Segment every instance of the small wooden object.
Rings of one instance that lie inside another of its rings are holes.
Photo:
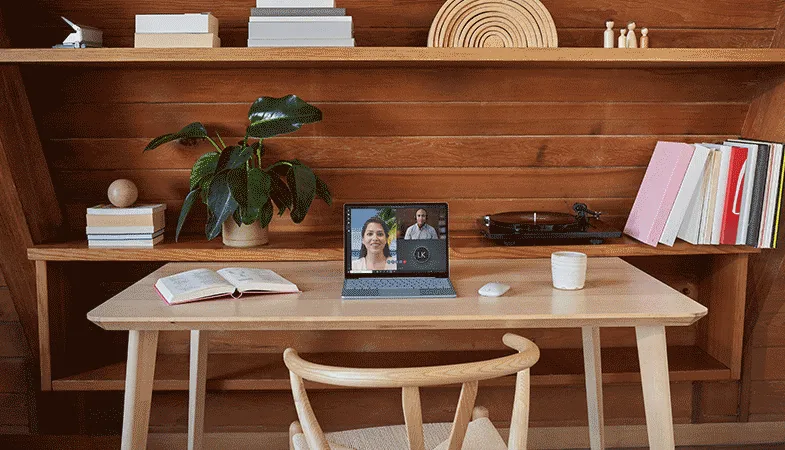
[[[549,12],[539,0],[511,0],[504,3],[492,0],[447,0],[438,12],[431,26],[428,39],[428,47],[558,47],[556,27]]]
[[[623,27],[620,31],[620,35],[618,39],[618,48],[626,48],[627,46],[627,42],[626,37],[627,29]]]
[[[649,48],[648,28],[642,28],[641,32],[640,47],[641,48]]]
[[[626,48],[637,48],[638,46],[637,37],[635,31],[636,26],[635,22],[630,22],[627,27],[628,31],[626,38]]]
[[[615,24],[614,21],[608,20],[606,23],[606,29],[604,33],[604,48],[614,48],[614,42],[615,34],[613,28]]]
[[[110,184],[107,193],[109,201],[115,206],[119,208],[123,208],[131,206],[138,199],[138,190],[135,184],[131,181],[127,179],[117,179]]]

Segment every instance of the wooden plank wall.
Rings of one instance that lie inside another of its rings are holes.
[[[66,233],[83,237],[84,207],[104,200],[106,185],[120,177],[136,180],[143,200],[169,203],[168,223],[174,224],[187,188],[188,168],[208,147],[173,145],[142,155],[146,141],[197,119],[234,141],[243,131],[248,104],[258,96],[296,93],[324,110],[325,120],[300,132],[267,142],[269,159],[298,157],[315,168],[333,189],[337,202],[361,200],[450,200],[452,229],[470,229],[478,216],[490,212],[517,209],[567,210],[575,199],[607,213],[610,223],[621,224],[628,212],[656,140],[714,141],[741,133],[751,102],[762,93],[757,70],[598,70],[437,68],[429,69],[291,69],[163,70],[128,67],[102,70],[50,67],[24,69],[25,83],[63,213]],[[562,46],[599,46],[606,18],[650,27],[652,47],[769,47],[783,7],[782,0],[753,0],[742,3],[726,0],[658,3],[635,0],[597,0],[590,5],[570,0],[545,0],[556,22]],[[58,41],[59,15],[104,29],[107,46],[131,46],[134,14],[212,10],[220,19],[224,46],[244,46],[249,2],[244,0],[175,2],[131,1],[48,0],[24,3],[8,13],[13,46],[48,46]],[[424,44],[430,22],[443,0],[338,0],[354,18],[358,46],[415,46]],[[288,393],[211,393],[208,430],[281,429],[293,416]],[[737,420],[739,383],[674,383],[674,417],[680,422]],[[536,425],[583,424],[583,388],[544,388],[533,393],[532,422]],[[78,407],[88,431],[116,430],[121,394],[93,393],[82,396]],[[639,385],[617,385],[606,388],[607,423],[644,423]],[[186,409],[183,393],[157,393],[152,426],[158,430],[183,429]],[[339,230],[340,210],[317,203],[305,223],[296,227],[286,218],[274,221],[277,230]],[[700,274],[693,266],[683,272],[670,258],[657,275],[667,279],[670,269],[682,276],[668,282],[697,296]],[[389,408],[369,407],[369,397],[357,397],[363,413],[341,415],[365,420],[368,425],[390,421],[390,416],[365,415],[374,411],[398,411],[399,398],[381,398]],[[81,300],[75,311],[86,310],[129,281],[113,279],[117,271],[106,265],[101,294]],[[511,394],[500,388],[485,393],[496,417],[510,416],[501,407]],[[567,333],[540,336],[540,341],[555,346],[576,346],[578,337]],[[163,351],[184,351],[183,335],[162,337]],[[695,343],[694,328],[669,333],[670,343]],[[425,420],[450,415],[436,396]],[[186,232],[201,233],[204,212],[195,211]],[[629,345],[629,330],[620,330],[603,344]],[[259,406],[270,401],[287,414],[273,417]],[[323,405],[341,395],[326,391],[313,400]],[[335,419],[326,428],[344,428],[350,425]],[[29,17],[47,18],[31,28]],[[115,347],[110,357],[122,357],[121,347]],[[89,333],[75,339],[76,344],[88,341]],[[72,315],[84,329],[83,314]],[[236,350],[233,339],[221,343]],[[240,419],[230,411],[244,411]],[[150,268],[138,264],[139,273]]]
[[[543,0],[556,23],[560,47],[601,47],[605,20],[614,19],[618,28],[630,21],[636,21],[639,27],[649,27],[652,47],[770,47],[783,3],[778,0],[750,0],[742,3],[731,0],[699,0],[691,2],[645,2],[637,0],[597,0],[589,4],[574,0]],[[17,4],[17,20],[11,22],[16,26],[16,46],[47,47],[62,40],[67,33],[59,18],[60,14],[72,20],[101,28],[104,32],[105,45],[133,47],[134,15],[140,13],[171,13],[212,11],[220,21],[220,35],[223,46],[246,46],[249,9],[254,3],[243,0],[174,2],[107,0],[97,6],[91,0],[45,0]],[[344,7],[354,20],[356,42],[358,46],[424,46],[431,23],[444,0],[337,0],[337,6]],[[39,18],[31,24],[30,17]]]
[[[0,272],[0,434],[28,434],[30,430],[29,404],[31,384],[29,380],[30,356],[23,331],[10,294],[4,278]]]

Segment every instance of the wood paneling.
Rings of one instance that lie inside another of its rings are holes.
[[[400,201],[405,199],[418,201],[430,198],[454,199],[507,198],[575,198],[585,196],[591,198],[617,198],[634,197],[644,173],[645,168],[532,168],[464,169],[448,168],[370,169],[320,169],[315,173],[327,183],[335,199],[353,199],[363,201]],[[128,171],[64,171],[54,175],[54,180],[62,199],[104,199],[106,189],[112,181],[118,178],[126,178],[135,182],[139,189],[139,200],[178,200],[186,197],[190,170],[173,169]]]
[[[785,309],[780,313],[761,315],[756,328],[752,337],[752,346],[757,347],[778,346],[785,347]]]
[[[27,366],[29,362],[23,358],[0,358],[0,393],[26,393],[29,387],[27,377]],[[4,418],[0,415],[0,424],[5,424]]]
[[[778,347],[768,346],[766,347],[754,348],[749,352],[749,356],[752,362],[752,368],[750,375],[752,380],[785,380],[785,347]]]
[[[17,322],[0,322],[0,357],[23,357],[28,355],[28,348],[21,324]]]
[[[19,318],[16,312],[10,292],[7,288],[0,288],[0,322],[15,322],[19,320]]]
[[[747,103],[672,103],[668,104],[646,103],[468,103],[460,102],[438,103],[403,103],[314,103],[323,111],[324,121],[301,128],[298,134],[304,136],[398,136],[403,135],[426,136],[527,135],[646,134],[739,134],[747,111]],[[202,121],[211,131],[230,136],[245,134],[248,104],[165,104],[126,104],[54,105],[38,117],[42,134],[49,138],[108,138],[153,137],[178,130],[189,122]]]
[[[428,167],[646,167],[658,139],[680,142],[720,142],[733,135],[707,135],[605,136],[541,136],[413,137],[409,136],[387,137],[309,137],[273,138],[264,140],[265,161],[296,158],[307,163],[311,168],[357,168],[368,167],[391,168],[401,167],[415,155],[417,161],[428,161]],[[149,139],[124,139],[71,139],[46,141],[44,147],[50,167],[54,170],[88,170],[157,169],[163,167],[171,169],[189,169],[202,154],[215,150],[208,142],[194,145],[168,144],[153,151],[142,153]],[[223,137],[226,143],[238,142],[243,137]],[[380,151],[385,158],[379,158]]]
[[[267,68],[262,78],[256,70],[236,69],[200,69],[177,71],[158,69],[81,69],[64,67],[58,70],[59,76],[51,79],[49,69],[44,67],[25,67],[24,74],[27,81],[41,86],[30,93],[32,105],[42,109],[65,103],[242,103],[241,110],[234,121],[241,123],[246,121],[248,107],[259,95],[282,96],[293,92],[310,102],[455,102],[619,102],[624,101],[661,103],[670,102],[749,102],[763,92],[777,77],[761,69],[739,68],[719,68],[696,71],[690,68],[602,69],[570,68],[566,69],[455,67],[425,68],[392,67],[388,68]]]
[[[777,380],[771,381],[767,380],[751,381],[751,393],[749,407],[750,420],[753,414],[763,414],[785,416],[785,381]],[[777,420],[783,420],[782,418]]]
[[[738,411],[740,388],[741,383],[737,381],[730,382],[707,382],[695,383],[699,388],[699,405],[697,417],[699,422],[735,421],[738,415]]]
[[[4,425],[25,426],[29,424],[28,417],[28,401],[26,395],[20,394],[8,394],[0,393],[0,416]]]

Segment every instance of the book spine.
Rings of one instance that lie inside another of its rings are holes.
[[[136,33],[134,37],[134,48],[213,48],[220,47],[220,39],[213,33],[166,33],[154,34]]]
[[[248,47],[351,47],[355,46],[355,40],[353,39],[248,39]]]
[[[347,39],[352,38],[352,22],[249,22],[249,40],[256,39],[334,39],[343,38]]]
[[[345,8],[251,8],[251,17],[272,16],[345,16],[346,11]]]
[[[335,0],[256,0],[256,8],[285,8],[289,7],[306,8],[335,8]]]
[[[212,33],[217,34],[218,30],[218,22],[216,18],[210,14],[167,14],[159,15],[156,14],[152,15],[136,15],[136,22],[135,33]]]
[[[780,174],[783,162],[783,144],[774,144],[773,149],[774,163],[772,169],[772,177],[768,202],[768,212],[767,210],[768,223],[766,227],[764,238],[765,248],[773,248],[773,233],[777,219],[776,215],[778,202],[778,195],[780,187]]]
[[[752,194],[752,190],[754,186],[757,158],[757,145],[752,145],[747,147],[748,151],[744,176],[744,189],[742,193],[741,210],[739,217],[739,224],[737,232],[736,241],[736,245],[745,245],[749,223]]]
[[[735,245],[740,216],[741,204],[741,199],[744,188],[744,174],[746,170],[746,161],[748,153],[747,149],[742,147],[732,146],[731,151],[731,159],[729,165],[729,172],[725,198],[725,204],[723,210],[723,221],[721,229],[720,243],[724,245]]]
[[[726,197],[731,151],[731,147],[724,147],[720,149],[720,156],[721,160],[719,177],[717,186],[716,195],[714,217],[713,217],[710,243],[713,245],[720,245],[721,228],[724,214],[724,208],[726,201]]]
[[[783,184],[785,184],[785,154],[783,154],[783,159],[780,170],[779,183],[777,194],[777,202],[772,241],[771,248],[777,248],[778,237],[777,238],[780,221],[782,202]]]
[[[760,145],[758,151],[758,156],[755,171],[753,188],[751,192],[750,201],[749,218],[746,237],[745,239],[746,245],[757,247],[761,223],[762,214],[769,162],[769,145]]]

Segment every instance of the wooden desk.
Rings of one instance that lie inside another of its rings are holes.
[[[189,448],[199,448],[202,442],[208,331],[245,330],[471,329],[508,328],[582,328],[591,448],[604,448],[599,327],[635,327],[650,447],[656,449],[674,449],[671,403],[664,326],[689,326],[707,313],[706,308],[618,258],[589,258],[586,288],[579,291],[560,291],[552,288],[549,259],[456,261],[451,266],[451,277],[459,297],[455,299],[417,299],[341,300],[342,262],[241,263],[245,266],[270,268],[297,284],[303,292],[298,294],[246,297],[240,300],[224,299],[169,307],[154,291],[153,284],[160,277],[199,267],[222,268],[232,264],[172,263],[164,266],[88,313],[88,318],[106,330],[129,330],[129,341],[122,440],[124,449],[145,447],[149,417],[158,334],[162,330],[191,330],[191,358],[189,390]],[[499,298],[478,297],[477,290],[488,281],[500,281],[511,285],[510,292]]]

